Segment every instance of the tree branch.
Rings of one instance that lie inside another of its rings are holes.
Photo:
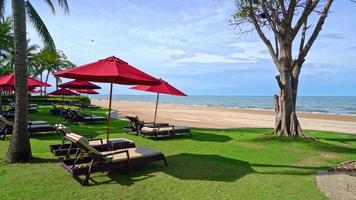
[[[287,20],[289,24],[291,24],[293,19],[295,9],[297,2],[297,0],[291,0],[289,4],[288,11],[287,10],[288,16],[288,20]]]
[[[324,6],[323,10],[316,26],[314,30],[307,43],[303,49],[300,53],[298,57],[298,60],[302,60],[307,54],[317,37],[319,33],[322,29],[322,27],[328,14],[330,8],[333,2],[333,0],[327,0],[327,1]]]
[[[277,29],[277,25],[278,21],[277,23],[278,17],[277,19],[278,14],[274,13],[277,11],[273,9],[272,6],[268,6],[272,13],[272,15],[270,15],[266,7],[267,2],[265,1],[267,0],[262,0],[262,4],[261,6],[265,16],[267,20],[270,25],[270,26],[274,33],[277,37],[280,37],[280,34],[278,30]]]
[[[280,63],[278,59],[277,55],[276,55],[271,43],[267,38],[261,29],[256,18],[253,8],[252,1],[250,0],[249,2],[250,10],[250,14],[249,12],[250,18],[251,18],[255,28],[258,34],[267,47],[271,56],[273,60],[277,66],[280,66]]]
[[[284,0],[278,0],[278,2],[277,2],[282,11],[284,18],[288,15],[287,14],[285,7]]]
[[[306,19],[307,19],[310,14],[315,8],[319,2],[319,0],[314,1],[310,0],[307,1],[309,2],[307,2],[304,10],[301,16],[298,20],[296,24],[292,30],[292,38],[294,39],[298,32],[301,27]]]

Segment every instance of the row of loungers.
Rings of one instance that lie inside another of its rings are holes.
[[[141,120],[140,120],[138,116],[126,115],[128,116],[124,116],[129,120],[129,122],[128,126],[123,129],[127,133],[132,132],[136,132],[136,135],[148,136],[153,138],[158,139],[158,137],[173,137],[180,134],[187,134],[190,136],[192,136],[190,128],[185,126],[177,126],[171,125],[168,123],[152,123],[154,122],[147,123]]]
[[[35,133],[52,132],[52,133],[57,131],[55,127],[54,127],[46,121],[29,121],[28,124],[28,132],[31,137],[33,133]],[[4,117],[0,115],[0,139],[5,139],[7,136],[8,135],[12,134],[13,126],[13,124]]]
[[[71,109],[67,109],[58,107],[53,104],[53,108],[51,109],[50,110],[51,113],[56,115],[60,115],[64,117],[64,119],[72,123],[76,123],[76,124],[80,122],[91,123],[99,123],[106,122],[108,118],[99,116],[84,114],[77,110]]]
[[[93,142],[96,140],[88,139],[82,135],[80,135],[73,133],[67,128],[61,125],[57,126],[58,132],[62,132],[65,136],[61,145],[50,145],[50,151],[56,156],[65,156],[65,159],[61,160],[61,165],[71,176],[84,185],[88,185],[91,173],[99,172],[114,171],[126,169],[132,170],[135,167],[139,167],[145,164],[157,161],[163,161],[166,167],[167,166],[167,162],[163,153],[146,147],[136,147],[133,141],[121,138],[111,140],[108,142],[101,140],[100,144]],[[69,146],[65,142],[70,142]]]
[[[38,104],[30,103],[28,105],[28,112],[37,112],[38,110]],[[15,111],[16,106],[15,102],[10,102],[9,105],[10,106],[12,111]]]

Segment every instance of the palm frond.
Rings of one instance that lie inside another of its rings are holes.
[[[69,12],[69,6],[67,0],[57,0],[57,1],[59,5],[59,6],[63,8],[66,14],[70,13]]]
[[[47,3],[47,5],[50,9],[53,14],[55,14],[55,8],[51,0],[43,0],[46,5]]]
[[[34,27],[38,33],[45,46],[52,50],[56,51],[54,50],[56,49],[54,41],[48,30],[46,26],[39,15],[34,8],[31,3],[27,0],[26,3],[26,10],[28,17],[28,19]]]
[[[5,10],[5,0],[0,0],[0,18],[4,16]]]

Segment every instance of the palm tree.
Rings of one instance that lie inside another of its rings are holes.
[[[30,39],[28,39],[27,42],[27,51],[26,49],[27,64],[28,68],[30,71],[29,75],[30,75],[32,70],[31,70],[33,66],[31,65],[35,64],[33,62],[34,57],[36,54],[37,49],[39,49],[39,45],[35,44],[30,44]],[[3,53],[3,62],[5,66],[8,66],[12,68],[12,71],[10,72],[13,72],[14,67],[15,53],[14,48],[12,45],[10,48],[9,47],[5,53]]]
[[[67,68],[73,67],[74,65],[71,61],[70,62],[62,51],[52,51],[52,50],[48,48],[44,48],[33,57],[34,63],[34,64],[37,68],[36,74],[33,74],[36,76],[40,75],[42,81],[42,76],[43,72],[46,72],[45,78],[45,82],[48,83],[48,79],[50,74]],[[56,82],[58,83],[60,80],[56,76]],[[45,94],[46,92],[46,87],[45,89]]]
[[[1,17],[0,22],[0,59],[3,59],[6,51],[7,52],[13,45],[13,41],[12,26],[11,18],[9,17]]]
[[[27,48],[26,31],[26,14],[27,14],[29,21],[35,28],[39,34],[45,45],[52,49],[56,49],[52,38],[49,33],[49,32],[44,23],[32,5],[29,0],[12,0],[12,7],[14,38],[15,59],[14,59],[16,83],[16,90],[15,94],[16,102],[15,116],[12,136],[9,148],[6,157],[6,161],[10,163],[29,162],[32,156],[30,144],[27,127],[28,122],[27,117],[27,107],[28,103],[27,88],[27,65],[26,52]],[[56,0],[63,9],[68,13],[68,5],[66,0]],[[4,16],[4,8],[5,0],[0,0],[0,17]],[[49,6],[54,14],[55,9],[52,0],[43,0]]]

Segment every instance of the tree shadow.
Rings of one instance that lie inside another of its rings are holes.
[[[281,137],[273,136],[267,135],[269,136],[266,136],[255,138],[248,140],[250,142],[282,142],[286,143],[295,144],[297,143],[306,145],[308,148],[312,148],[319,151],[347,154],[356,154],[356,148],[353,148],[349,143],[341,142],[338,144],[333,144],[328,142],[330,142],[347,141],[351,142],[355,139],[349,138],[350,139],[334,138],[318,138],[320,139],[316,141],[301,139],[302,138],[292,139],[288,137]]]
[[[153,139],[161,141],[167,141],[175,139],[188,139],[197,141],[208,142],[227,142],[231,140],[233,140],[234,139],[230,137],[225,135],[219,134],[215,134],[210,132],[198,131],[192,131],[192,135],[191,138],[188,134],[188,133],[176,135],[174,136],[163,136],[156,138],[154,136],[150,137],[148,136],[147,138]]]
[[[176,178],[180,180],[216,181],[221,182],[234,182],[249,174],[269,174],[290,175],[307,176],[316,174],[318,170],[324,170],[329,167],[323,166],[303,166],[279,164],[268,164],[258,163],[252,164],[248,162],[216,155],[195,154],[187,153],[182,153],[174,155],[167,156],[168,167],[164,167],[162,163],[158,162],[135,168],[132,172],[124,170],[93,175],[90,181],[94,183],[88,186],[92,186],[104,184],[118,184],[128,186],[135,184],[137,182],[156,177],[155,172],[159,171]],[[109,180],[101,181],[96,181],[95,179],[101,176],[105,176],[109,177]]]
[[[198,141],[213,142],[227,142],[229,141],[234,139],[230,137],[225,135],[219,134],[215,134],[210,132],[200,131],[194,131],[191,138],[189,139]]]
[[[165,173],[182,180],[197,180],[212,181],[233,182],[246,175],[255,172],[250,166],[248,162],[216,155],[206,155],[198,154],[182,153],[176,155],[168,156],[167,159],[169,166],[161,171]]]
[[[61,161],[55,158],[46,158],[36,157],[32,157],[31,162],[29,163],[34,164],[53,163],[58,163]]]

